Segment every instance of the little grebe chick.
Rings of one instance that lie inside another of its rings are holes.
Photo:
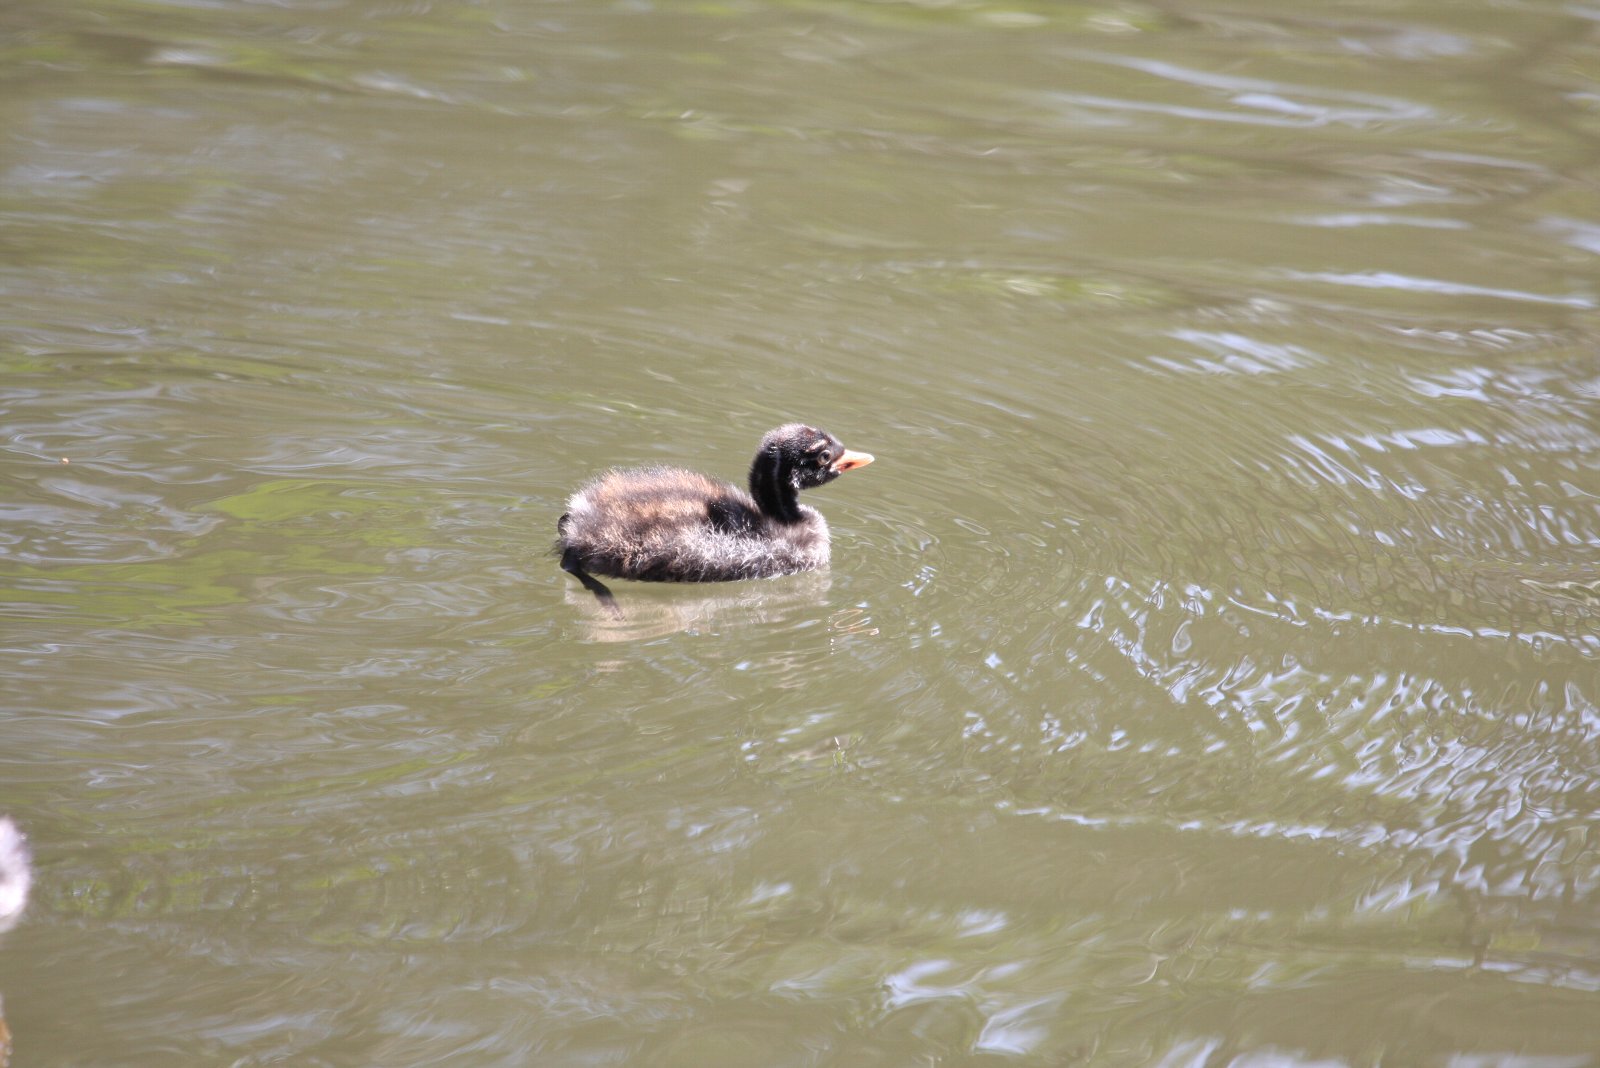
[[[591,574],[649,581],[707,582],[775,576],[825,567],[831,558],[828,524],[819,512],[798,502],[799,491],[828,483],[846,471],[874,462],[870,454],[849,451],[832,435],[804,424],[788,424],[766,433],[750,468],[748,494],[731,484],[686,470],[661,466],[607,472],[583,486],[569,499],[567,512],[558,522],[561,565],[615,611],[610,591]]]

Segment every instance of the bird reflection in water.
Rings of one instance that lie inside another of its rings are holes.
[[[565,601],[579,612],[584,637],[594,642],[624,642],[646,640],[676,633],[702,634],[723,632],[753,625],[769,625],[802,619],[827,607],[831,576],[826,572],[808,572],[756,583],[656,587],[629,597],[626,615],[575,587],[567,587]],[[830,631],[837,629],[830,618]]]

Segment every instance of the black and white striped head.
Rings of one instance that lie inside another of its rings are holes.
[[[763,439],[754,462],[755,466],[765,466],[774,480],[800,490],[824,485],[845,472],[872,463],[874,458],[871,454],[848,450],[834,435],[807,425],[795,423],[782,426],[768,432]]]

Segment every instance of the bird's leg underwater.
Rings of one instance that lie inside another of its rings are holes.
[[[563,553],[560,566],[579,580],[582,585],[596,596],[600,603],[614,618],[621,619],[623,615],[610,590],[602,583],[584,570],[574,549],[568,547]]]

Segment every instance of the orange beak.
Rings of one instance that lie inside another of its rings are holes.
[[[870,464],[874,461],[874,457],[868,453],[845,450],[832,466],[832,470],[836,473],[843,473]]]

